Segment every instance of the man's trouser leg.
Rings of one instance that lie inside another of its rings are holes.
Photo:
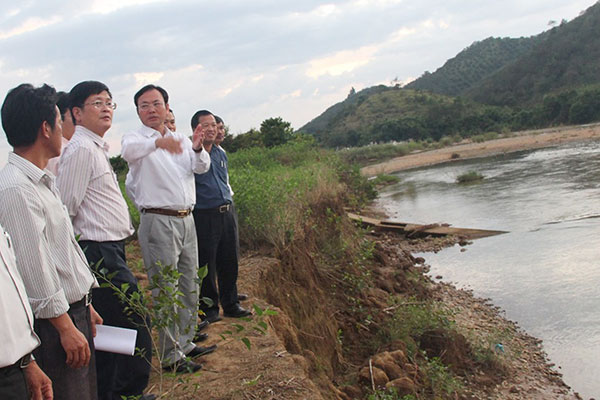
[[[137,330],[136,349],[136,354],[131,356],[99,351],[96,355],[96,363],[98,386],[98,395],[100,400],[119,400],[124,396],[136,396],[142,394],[148,383],[151,365],[152,347],[152,341],[149,330],[150,322],[148,316],[141,316],[135,313],[129,314],[125,311],[126,303],[122,303],[113,288],[98,288],[93,290],[93,305],[104,321],[105,325],[127,328]],[[106,242],[80,241],[80,245],[84,251],[90,266],[108,278],[110,282],[118,288],[125,283],[129,286],[126,293],[129,297],[134,293],[139,291],[137,280],[126,265],[124,245],[124,241]],[[98,280],[101,285],[106,281],[99,277]]]
[[[200,300],[199,307],[204,313],[206,317],[213,317],[219,315],[219,293],[217,283],[216,260],[217,247],[220,237],[221,227],[219,215],[195,210],[194,215],[197,239],[199,267],[207,265],[207,275],[202,281],[199,300]],[[201,298],[208,298],[213,303],[209,305],[203,302]]]
[[[216,268],[219,287],[220,301],[224,311],[232,310],[238,303],[237,287],[238,271],[238,242],[237,225],[234,212],[230,211],[221,215],[221,222],[222,232],[217,251],[216,260]]]
[[[68,313],[76,328],[82,332],[88,341],[91,353],[91,357],[88,366],[80,368],[71,368],[66,365],[66,354],[61,344],[58,332],[48,319],[35,319],[34,328],[42,343],[33,353],[37,362],[40,367],[53,382],[54,400],[97,400],[97,385],[95,352],[91,327],[91,319],[89,307],[81,305],[81,302],[77,302],[78,306],[72,305]]]
[[[0,368],[0,399],[7,400],[29,400],[29,396],[23,369],[18,366],[13,366],[9,367]]]
[[[184,294],[179,298],[184,307],[173,306],[171,312],[172,318],[165,326],[159,327],[159,351],[161,355],[161,363],[166,366],[175,363],[181,359],[196,346],[191,340],[194,336],[197,322],[198,296],[199,290],[197,282],[197,245],[195,241],[195,228],[193,219],[191,215],[183,218],[147,213],[142,213],[140,227],[138,233],[144,261],[151,283],[156,275],[160,281],[165,268],[175,268],[181,275],[171,289],[178,290]],[[158,289],[154,289],[153,294],[155,301],[159,301],[161,296]]]

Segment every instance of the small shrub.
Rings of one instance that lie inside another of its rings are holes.
[[[456,182],[460,184],[473,183],[481,181],[485,178],[484,175],[483,175],[478,172],[474,171],[470,171],[460,175],[456,178]]]

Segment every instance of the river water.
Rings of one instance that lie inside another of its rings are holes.
[[[600,142],[570,143],[562,146],[493,157],[461,161],[395,173],[402,181],[382,192],[378,201],[392,219],[404,222],[426,223],[445,222],[457,227],[503,230],[510,233],[474,241],[463,253],[457,246],[434,253],[421,254],[431,266],[431,276],[440,276],[459,287],[472,289],[476,296],[488,298],[506,311],[506,317],[516,322],[530,334],[543,340],[545,349],[550,359],[564,375],[564,381],[585,398],[600,397],[600,223]],[[478,184],[460,185],[455,183],[456,176],[473,169],[486,177]]]

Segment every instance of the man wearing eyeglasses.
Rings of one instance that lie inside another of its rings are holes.
[[[122,194],[108,158],[108,145],[103,138],[111,126],[115,104],[107,85],[96,81],[84,81],[74,86],[69,95],[70,108],[76,124],[74,135],[65,148],[60,160],[57,184],[61,192],[61,197],[71,217],[75,234],[80,236],[79,244],[84,252],[89,263],[99,276],[100,282],[109,282],[119,288],[126,283],[128,296],[139,291],[138,282],[126,264],[124,240],[133,233],[128,207]],[[154,395],[142,395],[148,383],[151,364],[152,345],[151,338],[143,317],[134,313],[129,316],[125,305],[120,300],[112,287],[102,287],[93,290],[93,305],[104,318],[104,324],[137,330],[136,346],[141,354],[130,356],[106,352],[97,352],[96,357],[99,400],[115,400],[131,396],[142,396],[141,399],[154,399]]]
[[[135,93],[134,100],[142,126],[122,137],[122,157],[128,162],[129,170],[126,181],[127,190],[140,212],[140,225],[138,233],[144,263],[150,279],[157,275],[160,280],[165,267],[175,268],[181,276],[173,286],[174,293],[181,292],[180,300],[183,306],[177,309],[177,318],[167,326],[159,328],[159,350],[163,368],[180,372],[196,371],[201,368],[201,364],[186,360],[215,351],[216,346],[204,347],[196,346],[193,341],[197,325],[198,297],[199,290],[197,281],[198,259],[194,220],[191,211],[196,201],[194,185],[194,173],[204,173],[210,168],[210,156],[202,148],[202,128],[193,131],[193,141],[178,132],[172,132],[164,125],[169,108],[167,92],[159,86],[147,85]]]

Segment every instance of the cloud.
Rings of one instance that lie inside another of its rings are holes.
[[[373,59],[373,56],[377,50],[377,46],[367,46],[354,50],[347,50],[338,52],[334,55],[310,61],[309,63],[310,67],[306,70],[306,75],[312,78],[317,78],[323,75],[328,74],[332,76],[337,76],[355,70],[355,69],[367,64]]]
[[[0,40],[9,39],[9,38],[40,29],[44,27],[56,24],[62,21],[62,18],[59,16],[54,16],[49,19],[43,19],[39,17],[32,17],[27,19],[20,25],[7,31],[0,31]]]

